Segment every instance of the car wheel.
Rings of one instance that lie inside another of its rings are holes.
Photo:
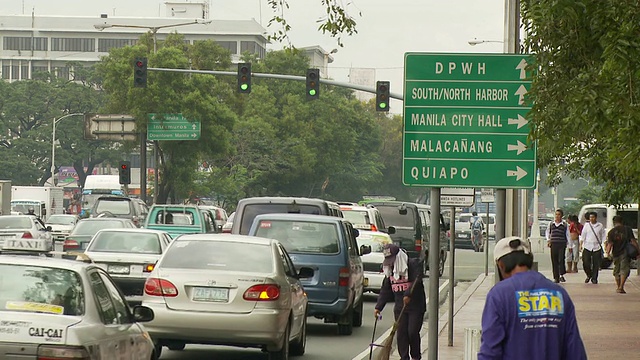
[[[280,349],[276,351],[269,352],[269,360],[289,360],[289,346],[290,328],[290,324],[288,323],[285,329],[285,332],[283,338],[283,343]]]
[[[363,304],[364,300],[361,295],[360,301],[359,304],[353,313],[353,326],[356,327],[361,327],[363,322]]]
[[[446,254],[442,253],[440,255],[440,260],[438,268],[438,274],[440,278],[443,275],[445,267],[445,263],[446,259],[444,255]]]
[[[353,314],[354,312],[353,307],[349,307],[349,308],[346,313],[343,317],[344,318],[348,319],[348,323],[346,324],[340,324],[340,322],[338,322],[338,334],[341,335],[351,335],[353,331],[353,324],[354,326],[353,319],[354,315]]]
[[[185,343],[173,343],[168,345],[169,350],[176,351],[181,351],[185,349],[186,345]]]
[[[304,355],[306,348],[306,334],[307,318],[306,314],[305,314],[298,339],[297,338],[295,342],[291,344],[290,349],[290,354],[294,356],[300,356]]]

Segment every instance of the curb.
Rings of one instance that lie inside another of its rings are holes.
[[[480,274],[477,278],[454,303],[454,317],[467,302],[480,285],[486,280],[493,278],[493,273],[489,273],[487,276]],[[448,323],[449,311],[444,313],[442,317],[444,321],[441,322],[438,327],[438,331],[439,337],[444,330]]]
[[[438,290],[439,300],[440,305],[446,300],[446,296],[442,296],[448,293],[448,287],[450,282],[447,278]],[[350,360],[364,360],[368,359],[369,351],[368,346],[365,350],[354,357]],[[374,343],[379,344],[383,342],[390,334],[392,328],[387,329],[381,336],[374,341]],[[422,325],[427,324],[428,316],[425,316],[425,320]],[[427,308],[428,310],[429,299],[427,296]],[[395,349],[395,345],[392,349],[392,354]],[[425,336],[421,335],[421,338]]]

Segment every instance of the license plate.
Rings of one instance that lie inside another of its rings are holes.
[[[129,266],[115,265],[108,265],[108,270],[107,268],[108,273],[115,274],[128,274],[130,273],[130,269]]]
[[[220,302],[227,302],[229,294],[229,289],[223,288],[198,287],[197,287],[195,287],[192,298],[195,301]]]
[[[368,286],[369,282],[369,279],[368,278],[364,278],[363,282],[363,286],[366,286],[364,287]]]

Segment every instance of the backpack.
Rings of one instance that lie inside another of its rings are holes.
[[[482,230],[483,226],[482,221],[481,223],[480,217],[476,217],[474,222],[472,226],[472,229],[477,230]]]

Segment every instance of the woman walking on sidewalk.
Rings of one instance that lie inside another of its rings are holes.
[[[566,269],[568,273],[578,273],[578,262],[580,257],[579,246],[579,237],[581,233],[583,226],[579,222],[578,215],[569,215],[567,218],[569,222],[569,239],[567,247],[567,253],[566,257],[567,265],[567,269]]]
[[[482,326],[481,345],[477,360],[542,360],[583,360],[588,358],[579,332],[573,303],[565,289],[561,286],[552,282],[537,271],[532,271],[533,257],[528,242],[516,237],[509,237],[500,240],[495,246],[494,255],[501,281],[494,285],[487,295],[482,317]]]

